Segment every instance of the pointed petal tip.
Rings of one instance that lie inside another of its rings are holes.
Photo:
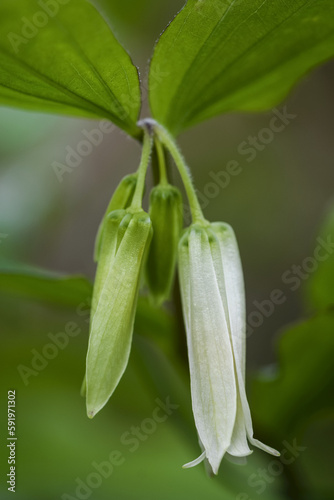
[[[205,458],[206,456],[206,452],[204,451],[199,457],[194,460],[183,465],[182,468],[191,468],[197,465],[202,462]]]
[[[96,414],[97,412],[94,410],[90,410],[88,411],[87,409],[87,414],[88,418],[92,419]]]
[[[214,467],[210,464],[213,475],[212,473],[211,476],[216,475],[218,475],[219,469],[219,465],[218,467]]]
[[[280,456],[280,452],[264,444],[258,440],[254,438],[251,438],[250,441],[253,445],[261,449],[267,453],[271,454],[271,455],[279,457]]]
[[[211,477],[214,475],[218,476],[220,466],[224,456],[225,456],[225,451],[222,457],[211,457],[211,459],[210,459],[207,457],[206,457],[208,462],[207,466],[209,467],[211,473]]]

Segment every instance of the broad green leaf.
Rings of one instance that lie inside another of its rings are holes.
[[[334,306],[334,209],[332,208],[325,221],[317,239],[314,256],[315,256],[317,264],[315,271],[310,277],[309,281],[307,283],[307,296],[312,306],[318,309],[323,309],[329,306]],[[320,251],[316,251],[318,247]]]
[[[302,76],[316,66],[334,56],[334,4],[332,0],[251,0],[188,0],[187,4],[162,35],[155,48],[150,70],[150,100],[153,116],[175,134],[188,127],[223,112],[236,111],[261,111],[276,105]]]
[[[92,290],[92,286],[90,282],[82,276],[71,276],[61,275],[44,270],[27,267],[8,267],[0,267],[0,291],[11,296],[24,297],[31,300],[66,306],[79,306],[80,302],[90,301]]]
[[[129,56],[114,36],[107,24],[95,8],[87,0],[51,0],[47,1],[27,0],[2,0],[0,6],[0,104],[42,111],[97,118],[107,118],[133,136],[139,136],[139,130],[136,124],[140,109],[140,89],[137,71]]]
[[[263,429],[281,439],[287,438],[290,434],[296,437],[296,433],[301,431],[305,422],[321,412],[334,409],[332,391],[334,380],[333,364],[334,352],[334,312],[330,311],[321,314],[302,323],[292,326],[284,332],[279,341],[279,372],[273,376],[263,375],[256,380],[253,385],[251,405],[255,421],[261,425]]]

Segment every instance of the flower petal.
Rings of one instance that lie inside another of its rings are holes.
[[[208,234],[204,228],[193,225],[186,238],[181,240],[179,253],[180,257],[179,264],[182,300],[184,306],[191,380],[192,405],[197,430],[213,472],[217,474],[219,466],[225,452],[230,445],[233,428],[236,415],[236,385],[233,364],[233,356],[226,318],[219,291]]]
[[[245,389],[245,360],[246,338],[246,317],[244,284],[242,267],[237,242],[233,230],[228,224],[220,223],[213,223],[211,226],[218,238],[220,245],[221,256],[223,264],[225,286],[221,287],[222,298],[227,301],[228,313],[235,365],[238,383],[238,408],[235,428],[233,434],[231,447],[228,451],[231,455],[240,456],[239,453],[242,449],[243,456],[251,453],[246,441],[246,432],[250,442],[254,445],[275,456],[280,455],[277,451],[255,439],[254,440],[251,415]]]
[[[206,452],[204,451],[199,457],[190,462],[183,465],[182,467],[185,468],[190,468],[195,466],[202,462],[206,457]]]
[[[215,260],[219,286],[222,299],[226,311],[235,364],[235,371],[238,372],[237,366],[237,362],[244,381],[245,375],[246,351],[246,316],[245,295],[243,275],[240,257],[236,240],[233,230],[228,224],[222,223],[212,223],[211,227],[219,242],[219,256]],[[239,393],[237,399],[237,411],[235,425],[233,431],[231,444],[228,450],[228,454],[238,457],[246,456],[252,453],[248,445],[242,405]]]
[[[245,425],[244,414],[240,397],[238,393],[237,402],[237,411],[235,423],[232,435],[231,444],[227,450],[229,454],[235,457],[244,457],[249,455],[254,452],[249,448],[247,440],[247,434]]]
[[[186,331],[190,330],[190,310],[191,306],[190,285],[190,271],[189,248],[189,235],[190,231],[188,228],[183,234],[180,240],[178,247],[178,256],[179,276],[182,298],[183,314],[185,323]]]

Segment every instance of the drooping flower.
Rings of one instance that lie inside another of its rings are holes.
[[[237,457],[248,456],[251,452],[248,442],[276,456],[279,452],[254,439],[251,416],[245,390],[245,353],[246,333],[245,296],[242,270],[237,243],[232,228],[224,223],[193,224],[184,232],[179,245],[179,270],[182,300],[187,337],[191,384],[192,404],[196,427],[203,453],[198,458],[184,467],[194,466],[206,458],[216,475],[225,452]]]
[[[141,210],[135,212],[131,209],[114,211],[109,214],[104,225],[97,272],[94,287],[92,303],[92,317],[86,365],[86,403],[88,416],[92,417],[106,404],[116,387],[127,366],[131,345],[134,321],[137,303],[140,276],[144,260],[152,235],[152,224],[148,214]]]

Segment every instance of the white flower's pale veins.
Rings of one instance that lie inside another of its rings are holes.
[[[180,241],[179,248],[179,270],[183,308],[187,337],[193,411],[200,442],[203,452],[200,457],[184,467],[192,467],[206,458],[216,475],[225,452],[237,457],[248,456],[251,452],[248,442],[276,456],[278,452],[254,439],[250,411],[245,390],[245,359],[246,327],[245,296],[242,270],[237,243],[232,228],[226,224],[214,223],[206,226],[194,224],[186,230]]]

